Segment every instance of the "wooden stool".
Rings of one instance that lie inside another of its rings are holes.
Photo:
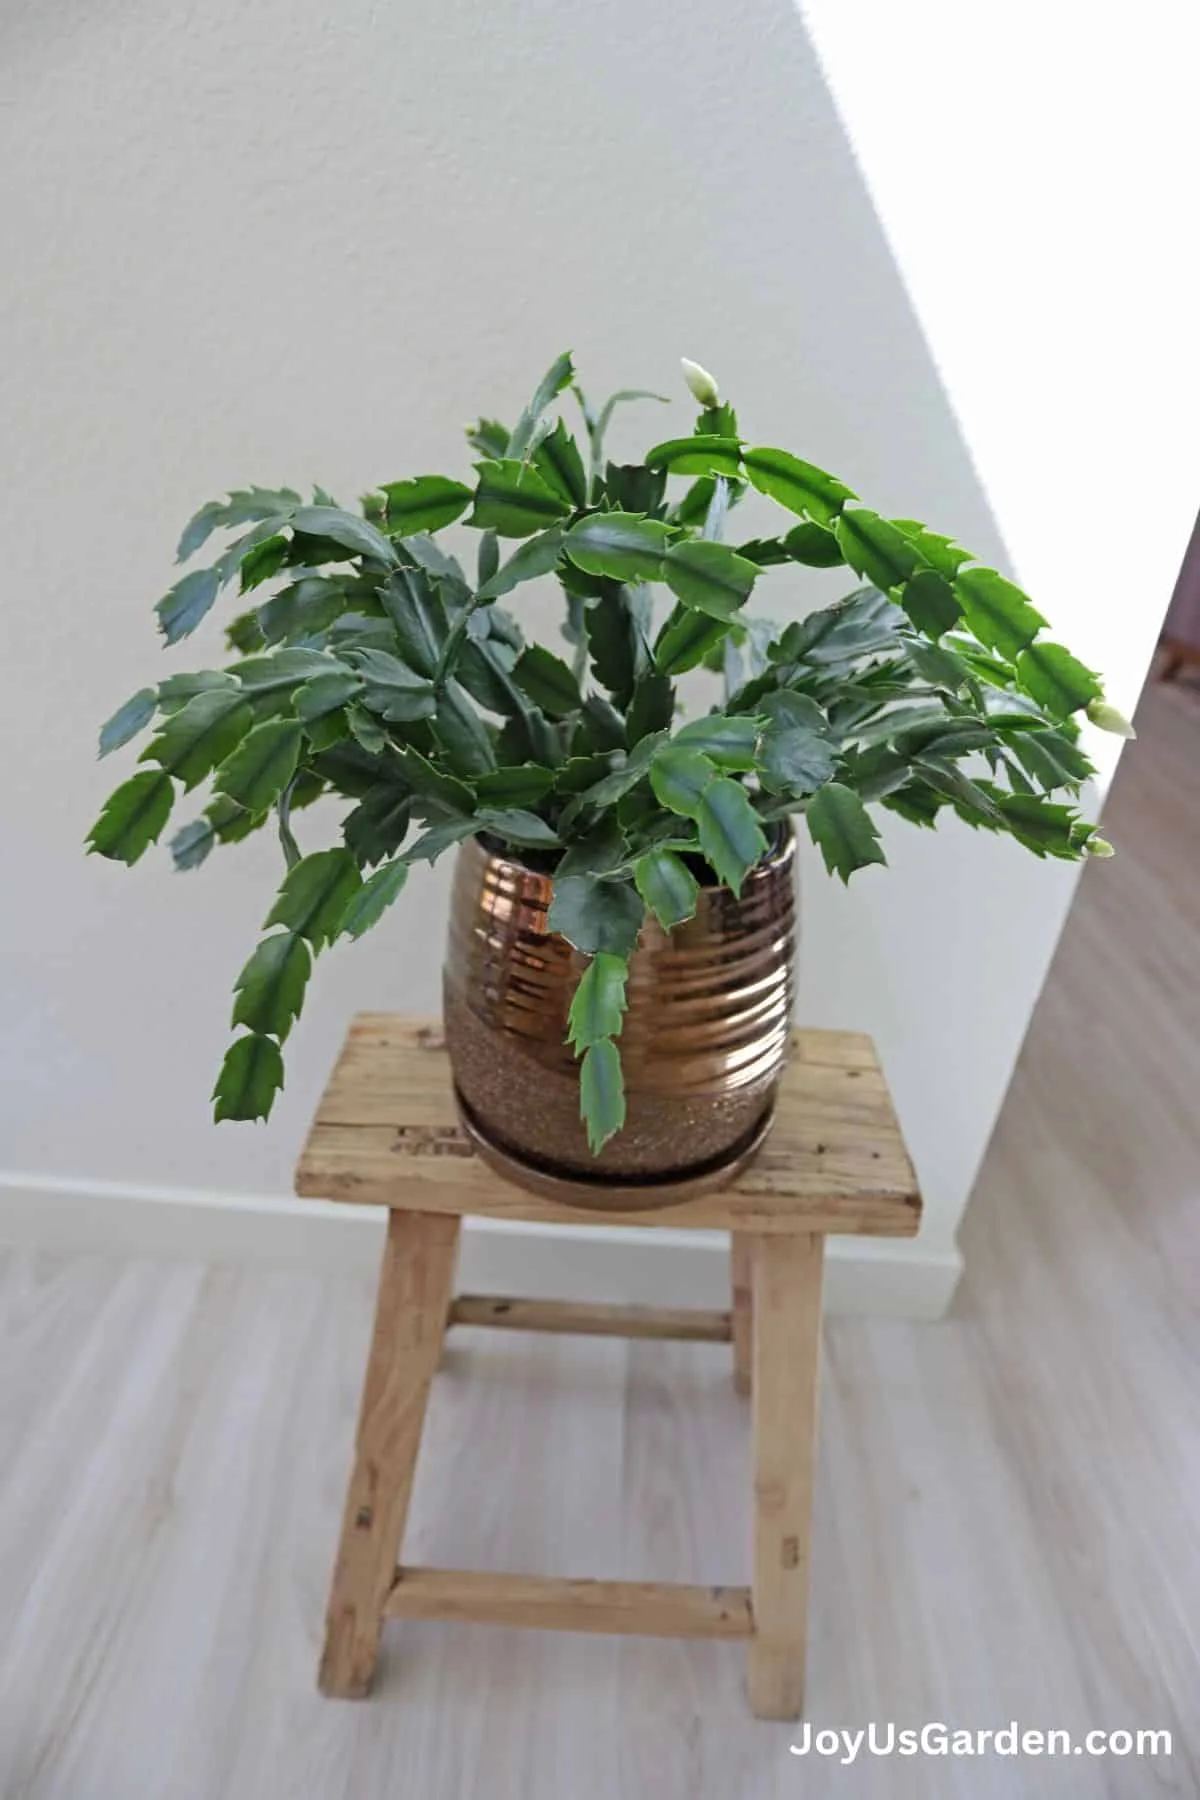
[[[802,1706],[824,1237],[831,1233],[912,1237],[921,1212],[913,1174],[870,1040],[858,1035],[798,1030],[771,1132],[754,1163],[725,1190],[652,1211],[587,1213],[503,1183],[475,1156],[458,1123],[440,1027],[386,1015],[361,1015],[353,1022],[296,1171],[298,1194],[390,1208],[352,1472],[329,1602],[319,1685],[330,1696],[362,1697],[371,1686],[384,1618],[441,1618],[582,1631],[749,1640],[749,1704],[759,1718],[796,1718]],[[752,1585],[720,1588],[397,1567],[428,1394],[448,1323],[639,1337],[731,1340],[736,1385],[753,1396],[754,1512]],[[732,1302],[729,1314],[453,1295],[460,1219],[469,1214],[559,1224],[728,1229],[732,1245]]]

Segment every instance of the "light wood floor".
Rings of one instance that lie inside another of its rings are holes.
[[[1200,1185],[1200,699],[1153,690],[1107,814],[1120,860],[1088,871],[966,1225],[967,1278],[953,1319],[935,1327],[837,1320],[827,1330],[808,1715],[822,1729],[880,1723],[1173,1729],[1171,1761],[861,1761],[849,1769],[788,1755],[792,1728],[751,1723],[743,1702],[740,1646],[579,1638],[433,1625],[392,1627],[378,1697],[361,1704],[321,1701],[312,1680],[369,1316],[366,1285],[299,1275],[12,1255],[0,1261],[0,1796],[12,1800],[637,1800],[833,1800],[1200,1795],[1200,1245],[1196,1201]],[[730,1389],[726,1348],[462,1333],[446,1354],[418,1483],[413,1560],[595,1574],[736,1582],[747,1577],[747,1414]]]

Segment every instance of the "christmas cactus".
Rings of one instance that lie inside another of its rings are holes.
[[[194,870],[214,850],[269,826],[277,831],[286,869],[257,946],[234,983],[233,1039],[213,1091],[217,1119],[265,1118],[284,1079],[281,1047],[302,1007],[314,955],[339,938],[361,938],[401,893],[409,869],[476,833],[554,877],[550,923],[588,960],[570,1011],[569,1038],[580,1060],[582,1114],[597,1150],[625,1116],[619,1052],[627,964],[648,911],[668,930],[690,917],[702,882],[725,883],[734,893],[791,815],[799,815],[829,870],[842,878],[883,858],[872,805],[926,828],[948,810],[971,826],[1008,835],[1034,854],[1073,860],[1110,851],[1073,804],[1092,767],[1079,742],[1078,716],[1127,733],[1093,673],[1043,632],[1046,622],[1024,591],[922,521],[880,517],[841,480],[784,449],[751,444],[704,369],[683,364],[699,413],[691,435],[665,438],[632,465],[605,459],[605,433],[616,405],[657,397],[624,391],[593,409],[566,354],[554,363],[512,429],[486,417],[469,430],[473,480],[426,473],[387,483],[347,510],[326,493],[249,488],[204,505],[183,531],[178,560],[191,565],[218,532],[226,536],[217,560],[184,573],[155,608],[168,647],[190,635],[231,584],[249,605],[227,626],[228,666],[172,675],[130,698],[101,730],[102,756],[151,729],[139,769],[111,795],[88,839],[93,851],[132,864],[161,836],[178,798],[208,783],[209,801],[170,841],[177,868]],[[846,597],[780,629],[752,605],[763,574],[846,567],[856,582]],[[527,641],[516,614],[525,583],[553,579],[562,593],[564,651]],[[777,534],[738,540],[735,509],[749,488],[769,497],[781,512]],[[301,850],[298,814],[323,798],[342,803],[334,846]],[[682,716],[678,681],[700,667],[721,677],[724,698],[709,711]],[[437,537],[458,521],[479,534],[465,565]]]

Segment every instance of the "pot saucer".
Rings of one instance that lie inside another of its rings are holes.
[[[455,1099],[464,1132],[483,1161],[507,1181],[537,1195],[583,1211],[624,1213],[665,1208],[730,1186],[757,1154],[770,1130],[774,1112],[773,1103],[749,1131],[719,1159],[640,1182],[599,1176],[593,1177],[528,1158],[488,1135],[456,1087]]]

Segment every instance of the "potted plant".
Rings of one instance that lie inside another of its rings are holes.
[[[326,494],[249,488],[203,506],[183,532],[178,560],[190,564],[216,532],[232,534],[214,563],[184,572],[155,608],[168,646],[191,634],[229,583],[252,601],[228,626],[229,666],[172,676],[135,694],[101,730],[102,756],[153,726],[140,768],[110,797],[89,837],[93,851],[132,864],[162,832],[177,798],[208,781],[212,798],[170,843],[178,868],[273,824],[287,868],[258,945],[235,982],[234,1037],[213,1091],[217,1119],[264,1119],[283,1080],[281,1046],[301,1009],[314,953],[375,926],[401,891],[410,866],[460,845],[446,971],[446,1031],[461,1103],[472,1130],[521,1177],[659,1184],[719,1176],[761,1136],[786,1046],[792,975],[792,821],[798,817],[837,876],[884,861],[871,804],[925,828],[950,811],[973,827],[1005,833],[1036,855],[1074,859],[1111,852],[1072,803],[1092,768],[1079,740],[1078,715],[1128,734],[1091,671],[1042,633],[1045,620],[1019,587],[925,524],[871,512],[844,482],[785,450],[748,443],[705,370],[683,364],[700,412],[691,435],[665,437],[634,465],[605,459],[605,432],[617,404],[654,397],[622,392],[594,411],[566,354],[554,363],[512,429],[484,418],[466,434],[477,458],[472,482],[427,473],[385,484],[351,511]],[[758,615],[751,597],[803,569],[846,567],[857,583],[847,597],[781,629]],[[562,588],[564,653],[526,641],[516,614],[524,584],[542,578]],[[301,852],[296,814],[326,796],[343,803],[339,844]],[[737,540],[734,509],[750,488],[778,504],[778,534]],[[437,540],[457,520],[478,533],[467,567]],[[706,670],[709,693],[685,716],[678,682]],[[583,426],[575,434],[561,411],[577,401]]]

